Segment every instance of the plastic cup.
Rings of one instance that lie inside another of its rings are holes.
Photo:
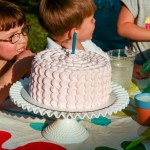
[[[112,80],[113,82],[118,84],[120,85],[127,90],[130,88],[130,84],[132,77],[134,61],[135,59],[136,53],[130,50],[122,49],[114,49],[116,50],[112,50],[108,51],[108,55],[109,55],[111,61],[112,73]]]
[[[139,124],[146,126],[150,126],[150,93],[141,93],[136,95],[135,96],[135,101],[137,112],[137,120]]]

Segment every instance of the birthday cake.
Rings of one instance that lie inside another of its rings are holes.
[[[111,85],[111,66],[109,60],[102,56],[94,52],[90,52],[80,51],[76,50],[76,54],[71,54],[71,50],[54,49],[46,50],[38,53],[33,60],[32,65],[31,74],[29,80],[29,96],[33,99],[33,103],[39,106],[49,108],[53,110],[72,112],[92,111],[94,110],[101,109],[107,107],[112,104],[115,100],[110,99],[110,94],[112,90]]]

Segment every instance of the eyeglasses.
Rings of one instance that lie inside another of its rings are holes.
[[[0,41],[5,42],[10,42],[12,44],[16,43],[20,38],[20,36],[22,33],[23,36],[27,36],[29,32],[30,26],[31,25],[26,25],[28,26],[23,27],[21,33],[18,33],[15,34],[9,37],[9,39],[7,40],[0,39]]]

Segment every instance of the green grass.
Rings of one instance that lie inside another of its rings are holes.
[[[13,0],[14,4],[15,3],[20,6],[26,15],[27,21],[31,26],[29,37],[28,48],[32,51],[36,53],[44,49],[46,45],[46,38],[47,34],[45,30],[41,27],[38,21],[37,10],[38,0]],[[12,2],[11,0],[10,1]]]
[[[29,32],[29,37],[28,48],[34,52],[35,52],[35,53],[40,51],[44,49],[46,45],[46,39],[47,33],[45,31],[39,24],[36,16],[32,14],[27,14],[27,19],[31,26],[30,33]]]

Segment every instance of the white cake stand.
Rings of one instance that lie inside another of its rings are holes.
[[[114,92],[115,96],[115,102],[110,106],[106,108],[89,112],[79,112],[81,113],[75,112],[76,113],[70,112],[66,112],[56,111],[40,107],[37,106],[32,104],[27,101],[22,97],[21,92],[22,88],[23,88],[28,85],[28,78],[25,78],[13,84],[10,89],[10,98],[13,102],[15,104],[19,107],[28,111],[31,112],[31,111],[36,114],[38,113],[43,116],[43,115],[47,115],[49,117],[55,116],[57,119],[54,123],[49,125],[42,131],[42,135],[47,139],[56,143],[61,144],[69,144],[78,143],[82,142],[88,138],[89,134],[87,130],[81,125],[76,121],[76,119],[80,119],[89,118],[89,119],[93,118],[97,118],[100,116],[112,115],[112,113],[117,113],[117,112],[122,110],[123,109],[128,105],[129,101],[129,96],[126,90],[120,86],[117,85],[112,83],[112,91]]]

